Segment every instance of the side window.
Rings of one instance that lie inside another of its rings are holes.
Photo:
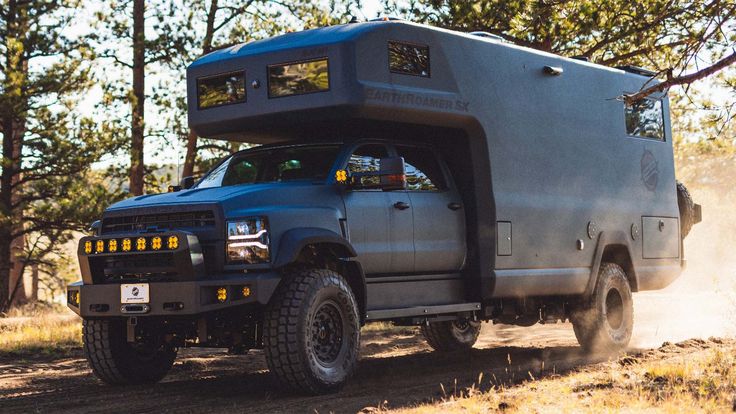
[[[404,146],[397,146],[398,155],[404,158],[406,168],[407,184],[407,190],[412,191],[438,191],[446,189],[446,185],[440,164],[433,151],[427,148]]]
[[[350,157],[347,168],[350,173],[379,172],[380,160],[382,158],[388,157],[388,151],[384,145],[376,144],[367,144],[357,148]],[[372,177],[364,177],[362,182],[366,185],[380,185],[380,179],[376,176]],[[376,181],[371,183],[370,180]]]
[[[662,101],[657,99],[651,99],[647,98],[630,105],[626,103],[625,110],[625,118],[627,134],[631,136],[654,139],[662,141],[665,141]]]

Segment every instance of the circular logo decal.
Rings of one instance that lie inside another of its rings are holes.
[[[642,156],[641,161],[641,178],[646,188],[650,191],[654,191],[657,187],[659,171],[658,168],[658,162],[654,155],[651,151],[645,149]]]
[[[133,287],[131,291],[132,295],[134,296],[138,296],[139,292],[139,288],[137,287]]]

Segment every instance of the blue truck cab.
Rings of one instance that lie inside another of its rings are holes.
[[[356,368],[362,324],[380,320],[420,327],[427,341],[437,351],[469,350],[478,337],[481,321],[522,325],[570,320],[581,345],[588,350],[618,351],[628,345],[633,324],[632,292],[664,288],[676,278],[685,264],[682,240],[700,216],[700,208],[675,179],[668,99],[664,94],[629,103],[620,97],[638,91],[652,76],[637,68],[611,68],[516,46],[487,36],[455,32],[398,21],[375,21],[319,28],[221,49],[198,59],[187,70],[189,125],[200,136],[247,142],[257,146],[228,156],[197,181],[186,179],[174,191],[131,198],[108,207],[93,235],[81,239],[78,252],[82,281],[68,286],[68,305],[83,318],[85,351],[95,374],[109,384],[154,382],[166,375],[180,346],[224,347],[236,352],[263,348],[270,369],[284,386],[310,394],[339,390]]]

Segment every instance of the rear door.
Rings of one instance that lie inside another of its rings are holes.
[[[358,259],[367,275],[375,274],[408,273],[413,272],[414,260],[413,231],[412,211],[409,198],[406,191],[391,191],[385,192],[379,189],[357,189],[344,192],[344,198],[348,227],[349,239],[358,254]],[[369,172],[378,172],[380,158],[389,157],[388,148],[382,144],[362,144],[353,150],[346,164],[346,168],[350,173]]]
[[[403,145],[396,145],[397,154],[405,159],[408,189],[407,190],[413,215],[415,260],[414,271],[424,273],[447,272],[456,272],[463,267],[466,255],[466,235],[464,210],[460,195],[437,155],[430,147]]]

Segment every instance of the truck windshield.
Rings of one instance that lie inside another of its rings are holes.
[[[311,145],[278,147],[235,154],[215,167],[197,184],[194,188],[205,188],[260,183],[302,180],[318,181],[326,179],[331,167],[339,152],[341,146],[336,145]]]

